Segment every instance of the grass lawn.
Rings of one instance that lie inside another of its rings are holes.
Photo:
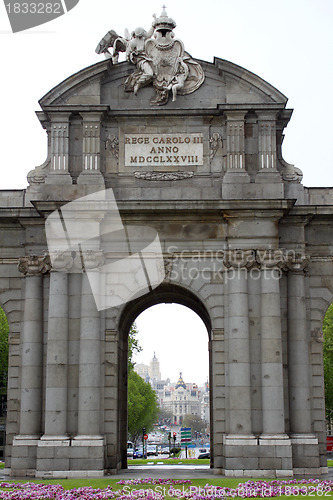
[[[235,491],[222,495],[224,499],[257,497],[270,497],[272,492],[272,486],[270,490],[269,483],[274,479],[247,479],[216,477],[217,476],[204,479],[192,479],[190,484],[174,484],[172,487],[180,493],[188,491],[194,494],[201,494],[202,500],[216,498],[223,498],[213,488],[210,493],[202,489],[207,485],[215,487],[229,488]],[[30,479],[26,481],[13,481],[8,478],[3,482],[14,483],[34,483],[48,485],[60,485],[67,490],[88,487],[102,490],[108,487],[115,491],[123,490],[123,493],[135,500],[134,491],[140,490],[141,491],[146,490],[140,497],[144,497],[148,500],[154,500],[153,497],[147,496],[147,490],[151,492],[162,494],[165,500],[173,500],[178,497],[168,495],[170,485],[166,484],[147,484],[125,485],[117,484],[120,480],[111,476],[99,479],[70,479],[38,480]],[[333,492],[324,485],[324,489],[316,492],[315,485],[307,484],[301,485],[290,485],[283,496],[279,488],[274,498],[287,499],[299,497],[303,498],[307,497],[315,499],[333,498]],[[177,464],[179,463],[191,465],[196,464],[209,464],[209,460],[181,459],[163,459],[152,459],[142,460],[138,459],[129,461],[129,465],[142,465],[159,462]],[[263,486],[262,495],[245,495],[240,489],[240,484],[250,480],[253,484],[262,481],[266,482]],[[41,498],[37,496],[26,496],[26,492],[21,495],[17,491],[15,499],[26,498]],[[86,497],[83,492],[75,498],[92,498],[89,493]],[[333,468],[333,460],[328,460],[328,466]],[[4,463],[0,462],[0,469],[4,467]],[[0,500],[3,498],[1,488],[0,490]],[[42,498],[46,499],[44,495]]]

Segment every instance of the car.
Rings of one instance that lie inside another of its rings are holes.
[[[128,458],[132,458],[133,457],[134,447],[133,443],[131,441],[127,441],[127,456]]]
[[[147,448],[146,453],[147,451],[147,456],[155,455],[156,457],[158,454],[157,447],[154,445],[148,445]]]
[[[209,459],[210,457],[210,453],[208,452],[202,452],[204,453],[200,453],[197,458],[200,459]]]
[[[143,449],[141,448],[137,448],[133,453],[133,459],[142,458],[143,458]]]

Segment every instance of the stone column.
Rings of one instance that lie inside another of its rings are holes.
[[[81,312],[81,273],[73,273],[69,275],[69,325],[68,360],[69,358],[68,367],[68,432],[72,435],[77,433],[78,417],[78,383],[79,361],[80,322]]]
[[[311,432],[310,380],[306,311],[305,286],[305,279],[304,270],[309,260],[305,256],[301,256],[297,259],[294,259],[288,262],[289,271],[288,276],[288,355],[289,389],[290,423],[290,430],[292,434],[307,434]]]
[[[51,184],[72,184],[72,180],[69,171],[69,118],[72,113],[64,112],[52,112],[50,115],[51,123],[50,127],[51,137],[51,160],[50,171],[46,179],[46,183]]]
[[[44,257],[32,256],[20,257],[19,269],[25,276],[24,312],[22,325],[21,342],[21,390],[19,435],[15,436],[13,441],[11,465],[12,475],[27,475],[36,470],[37,448],[38,441],[42,432],[42,421],[43,357],[43,274],[49,270],[48,260]]]
[[[74,263],[70,252],[63,252],[58,254],[57,258],[53,258],[50,279],[48,323],[47,356],[46,379],[45,410],[45,432],[42,439],[49,440],[62,440],[67,439],[67,394],[68,372],[68,285],[69,271]]]
[[[82,274],[81,305],[80,341],[79,354],[79,387],[78,410],[78,434],[75,440],[81,440],[102,439],[101,432],[101,409],[100,405],[101,393],[101,331],[100,312],[98,311],[89,281],[93,279],[98,281],[99,277],[99,273],[98,266],[102,265],[104,261],[102,251],[86,251],[84,254],[84,261],[86,272]]]
[[[105,409],[104,413],[105,417],[104,427],[107,446],[106,447],[106,463],[105,468],[111,473],[122,467],[119,433],[119,392],[121,389],[119,382],[119,366],[118,343],[119,335],[118,331],[112,328],[105,331],[105,393]],[[107,321],[109,326],[115,326],[110,317]]]
[[[45,258],[34,256],[20,258],[19,270],[25,274],[25,288],[24,311],[22,335],[21,348],[21,399],[20,422],[20,435],[28,435],[40,438],[41,430],[42,394],[43,360],[43,273],[49,270],[49,266]]]
[[[293,450],[293,468],[303,470],[307,468],[314,469],[319,467],[318,439],[312,432],[310,378],[310,365],[308,345],[308,337],[306,307],[305,278],[305,269],[310,259],[304,255],[296,255],[288,261],[288,365],[289,391],[289,406],[290,434]]]
[[[83,144],[82,159],[83,157],[82,171],[77,182],[79,184],[85,184],[104,185],[104,180],[100,170],[100,144],[101,116],[102,116],[101,112],[91,112],[89,113],[80,113],[83,119]]]
[[[276,134],[276,112],[263,112],[257,111],[258,119],[258,157],[259,169],[255,183],[277,182],[281,182],[281,177],[277,169]]]
[[[248,265],[251,264],[252,251],[234,250],[228,252],[225,264],[228,268],[226,275],[228,286],[229,309],[228,316],[228,376],[229,398],[229,434],[236,437],[252,437],[251,414],[251,400],[250,353],[249,324],[247,269]]]
[[[245,116],[245,112],[233,110],[235,111],[225,111],[226,118],[227,140],[227,169],[223,178],[222,191],[222,198],[227,199],[238,197],[243,197],[243,193],[242,184],[246,184],[250,183],[250,177],[248,173],[245,169],[245,136],[244,132],[245,128],[245,124],[244,120]]]
[[[267,114],[258,113],[259,144],[259,169],[269,169],[276,172],[276,119],[275,114],[271,115]]]
[[[213,450],[214,464],[214,471],[221,474],[225,466],[225,459],[223,451],[223,440],[226,430],[226,395],[225,390],[226,386],[225,375],[225,350],[224,346],[225,342],[224,329],[213,329],[211,341],[209,342],[210,368],[210,403],[211,439],[211,449]]]
[[[274,250],[257,251],[257,258],[261,266],[261,379],[262,401],[262,433],[259,439],[259,446],[265,449],[259,453],[259,469],[267,474],[279,476],[282,470],[284,476],[293,476],[292,450],[291,442],[285,430],[284,386],[283,371],[281,317],[280,286],[280,279],[285,260],[283,250]]]
[[[283,259],[283,254],[278,250],[268,251],[258,252],[261,266],[261,353],[262,375],[262,409],[263,435],[268,437],[285,435],[284,393],[283,388],[282,342],[281,333],[280,286],[280,277],[281,270],[280,265]]]
[[[227,171],[239,171],[240,173],[245,172],[245,146],[244,123],[245,112],[237,111],[226,111],[227,123]]]
[[[226,276],[228,295],[228,318],[226,336],[226,349],[228,360],[226,367],[226,376],[228,391],[228,410],[227,433],[224,437],[225,475],[234,475],[236,470],[242,469],[244,475],[249,474],[245,471],[255,470],[258,465],[258,461],[253,451],[258,443],[257,438],[252,433],[251,386],[249,320],[248,295],[248,268],[253,262],[253,252],[245,250],[230,250],[226,255],[225,264],[228,269]]]

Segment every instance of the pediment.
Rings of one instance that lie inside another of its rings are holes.
[[[288,99],[274,87],[258,76],[242,67],[220,58],[215,58],[213,63],[196,60],[202,67],[205,77],[203,84],[194,92],[188,95],[180,95],[174,103],[170,98],[166,105],[156,109],[216,109],[231,106],[253,106],[274,105],[280,108],[284,108]],[[125,79],[135,70],[135,66],[127,62],[120,63],[113,65],[110,60],[105,60],[92,66],[86,68],[66,79],[45,95],[40,101],[41,108],[57,106],[92,106],[101,105],[108,106],[113,110],[132,110],[152,109],[151,100],[154,95],[152,84],[140,89],[137,96],[132,93],[125,92],[124,85]]]

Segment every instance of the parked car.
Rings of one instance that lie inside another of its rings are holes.
[[[153,455],[158,456],[158,454],[157,447],[154,445],[148,445],[147,448],[147,456],[149,456]]]
[[[134,447],[133,443],[131,441],[127,441],[127,456],[128,458],[132,458],[133,457]]]
[[[168,454],[169,452],[169,445],[162,445],[160,448],[159,453],[162,454]]]
[[[143,449],[141,448],[137,448],[133,453],[133,459],[142,458],[143,458]]]
[[[209,459],[210,457],[210,452],[208,451],[204,448],[200,449],[199,448],[199,452],[198,459]]]

